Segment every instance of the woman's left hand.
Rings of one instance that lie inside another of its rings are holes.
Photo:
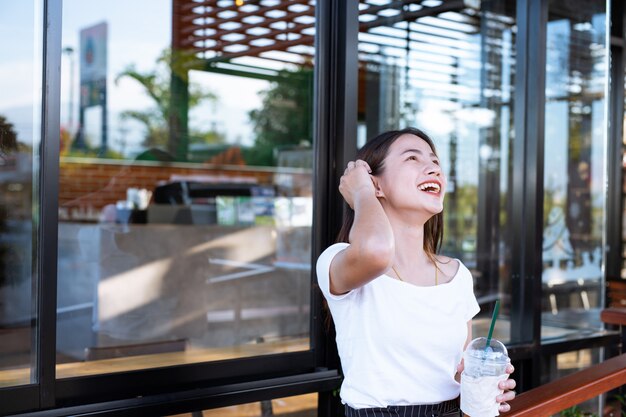
[[[516,380],[509,378],[499,382],[499,388],[504,390],[503,394],[497,396],[496,400],[499,404],[500,402],[499,409],[500,412],[506,412],[510,411],[511,407],[507,402],[513,400],[516,394],[515,391],[513,391],[516,386]],[[514,367],[510,364],[506,368],[506,373],[510,375],[514,372]]]
[[[499,412],[506,412],[510,411],[511,407],[507,402],[513,400],[516,394],[515,391],[513,391],[516,386],[516,381],[510,378],[507,379],[499,382],[498,387],[504,391],[504,392],[496,397],[496,400],[499,404]],[[461,362],[457,366],[457,372],[455,376],[455,380],[460,383],[461,375],[464,369],[464,363],[462,358]],[[510,375],[514,372],[514,367],[509,363],[505,372]]]

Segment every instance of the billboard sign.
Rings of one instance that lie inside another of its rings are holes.
[[[107,57],[107,48],[108,26],[105,21],[96,25],[82,29],[80,32],[80,83],[81,87],[80,104],[82,108],[98,105],[104,105],[106,100]]]

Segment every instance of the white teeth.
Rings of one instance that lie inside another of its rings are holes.
[[[440,185],[436,183],[424,183],[418,186],[418,187],[421,191],[438,192],[440,191]]]

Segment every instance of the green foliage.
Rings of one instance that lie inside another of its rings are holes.
[[[595,414],[587,411],[582,410],[579,406],[574,406],[564,410],[560,413],[560,417],[599,417]],[[621,416],[626,417],[626,397],[619,394],[615,394],[611,398],[617,401],[621,406]],[[608,401],[607,405],[613,402],[612,401]]]
[[[0,155],[11,153],[17,150],[18,148],[17,133],[14,131],[13,124],[8,121],[6,117],[0,115]]]
[[[244,158],[249,165],[276,166],[276,152],[282,148],[288,148],[296,146],[310,146],[312,142],[312,87],[313,73],[311,68],[306,67],[293,71],[281,70],[279,76],[268,89],[259,93],[262,98],[262,107],[249,112],[249,117],[253,124],[256,137],[253,149],[243,151]]]
[[[139,83],[146,93],[154,101],[154,107],[142,110],[126,110],[119,115],[122,120],[134,120],[142,124],[146,130],[146,135],[142,146],[163,148],[167,147],[170,136],[170,112],[172,103],[170,87],[172,73],[176,74],[184,81],[188,82],[188,69],[192,67],[196,56],[183,52],[177,52],[173,53],[169,50],[165,50],[157,60],[155,69],[144,72],[137,70],[134,64],[129,65],[125,70],[118,74],[115,80],[117,85],[122,78],[129,78]],[[217,101],[218,97],[212,92],[195,83],[189,83],[188,108],[192,109],[205,101]],[[201,132],[192,132],[192,139],[207,138],[213,140],[223,140],[223,136],[213,132]]]
[[[121,153],[109,149],[102,155],[99,148],[93,148],[86,145],[85,149],[69,149],[62,155],[69,157],[95,158],[116,159],[124,159],[124,157]]]
[[[224,134],[220,132],[212,131],[197,131],[193,130],[195,131],[190,132],[190,143],[216,144],[224,143],[226,139]]]
[[[562,411],[561,413],[561,417],[597,417],[597,415],[593,413],[583,411],[580,407],[576,406],[572,407]]]
[[[613,397],[620,403],[622,409],[621,413],[622,417],[626,417],[626,397],[623,395],[617,394]]]
[[[478,186],[471,184],[462,184],[458,183],[455,187],[454,194],[446,196],[446,211],[444,217],[445,229],[443,253],[452,254],[455,256],[462,256],[467,249],[463,247],[475,241],[474,237],[477,236],[476,208],[478,201]],[[450,207],[454,199],[454,210]]]

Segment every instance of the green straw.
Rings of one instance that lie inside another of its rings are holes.
[[[499,300],[496,300],[492,316],[492,318],[486,342],[485,353],[490,345],[496,320],[498,315],[499,309]]]

